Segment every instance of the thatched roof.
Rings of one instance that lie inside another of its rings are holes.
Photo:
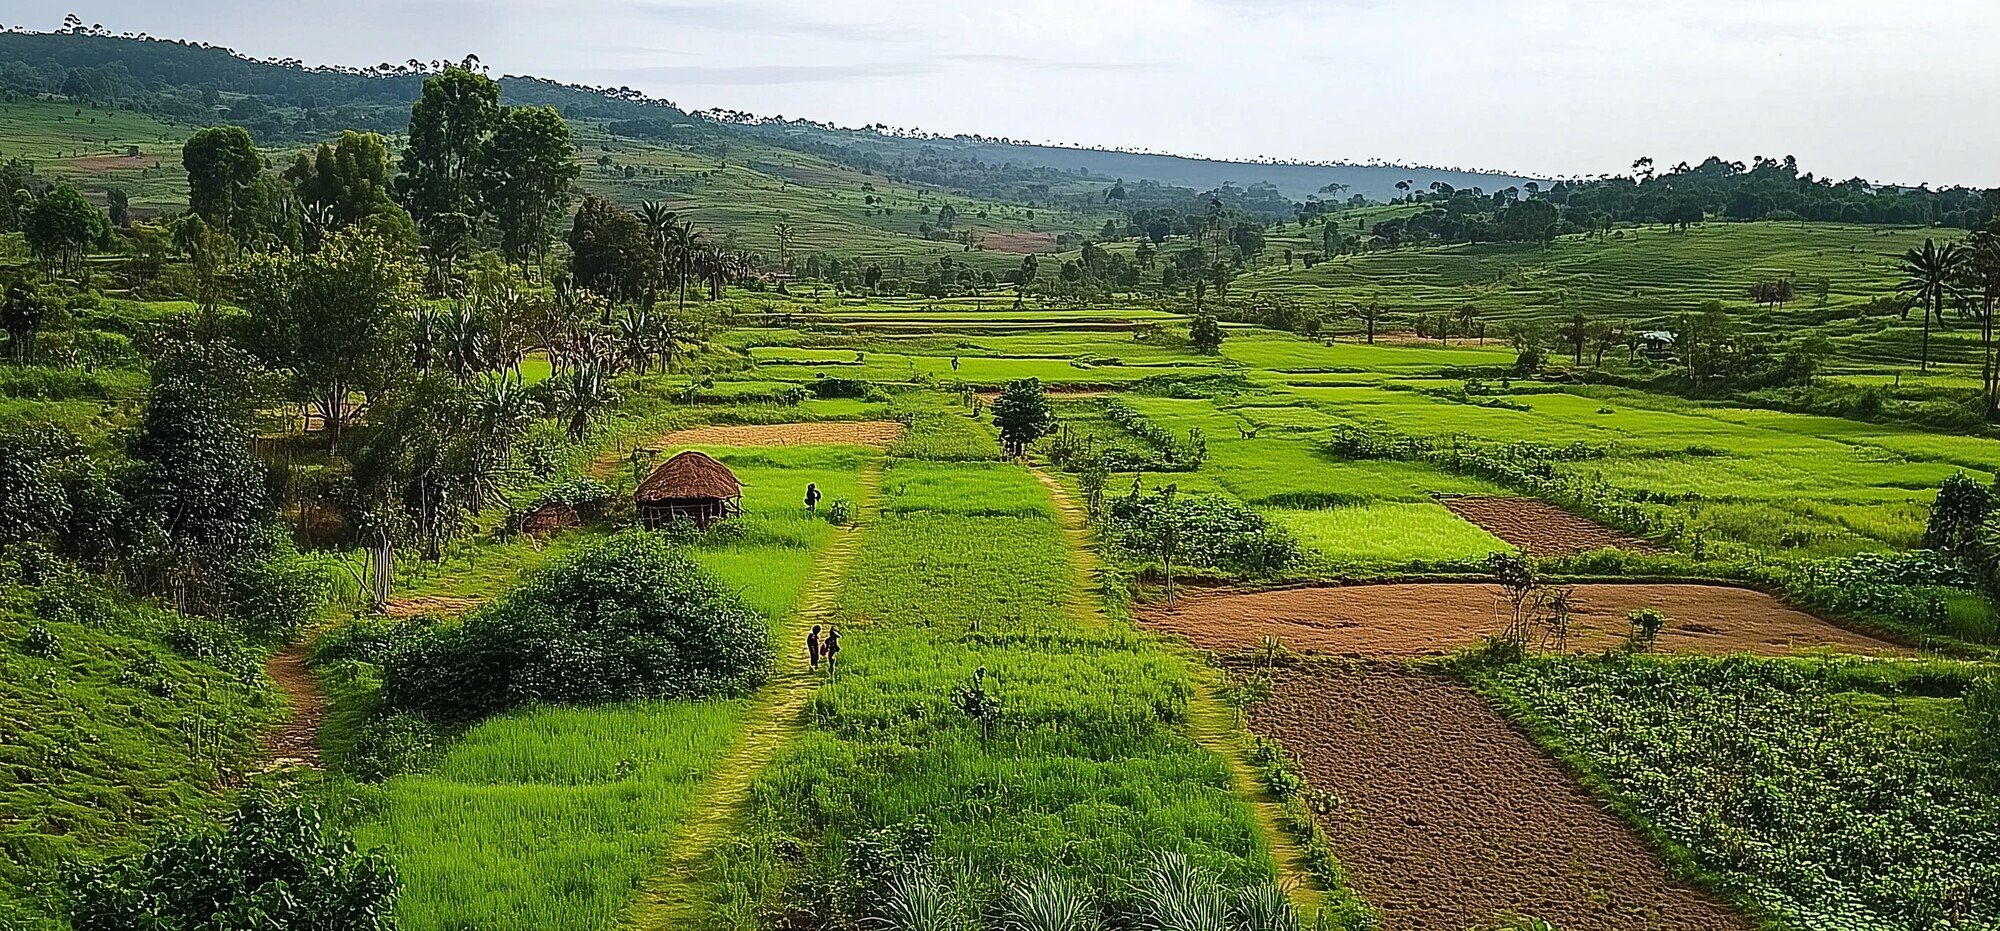
[[[739,497],[742,493],[740,482],[726,466],[702,452],[690,450],[678,454],[659,467],[638,487],[635,498],[639,503],[675,499],[726,499]]]

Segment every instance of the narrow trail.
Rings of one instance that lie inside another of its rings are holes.
[[[1275,863],[1278,881],[1302,907],[1312,908],[1320,904],[1324,891],[1310,870],[1306,856],[1280,824],[1280,804],[1258,785],[1246,758],[1250,741],[1246,731],[1236,726],[1216,695],[1216,676],[1197,669],[1197,695],[1190,705],[1190,736],[1227,761],[1237,793],[1252,804],[1254,815]],[[1083,621],[1101,627],[1107,620],[1095,595],[1097,562],[1085,509],[1056,478],[1040,468],[1031,466],[1030,471],[1051,493],[1073,550],[1077,572],[1082,582],[1077,586],[1071,603]]]
[[[796,729],[798,716],[819,682],[803,654],[803,638],[812,625],[833,621],[841,583],[858,550],[864,528],[875,516],[874,504],[885,463],[876,458],[867,464],[860,476],[856,523],[843,529],[824,552],[799,607],[778,635],[779,659],[772,680],[751,700],[739,744],[718,765],[689,810],[695,813],[666,845],[667,853],[631,910],[626,925],[635,929],[679,929],[704,914],[698,879],[705,860],[731,837],[730,828],[748,796],[751,784]]]
[[[289,716],[284,724],[266,734],[263,742],[275,766],[301,765],[316,769],[322,768],[316,739],[327,710],[327,701],[317,679],[307,667],[305,646],[293,645],[275,653],[266,661],[266,671],[288,700]]]

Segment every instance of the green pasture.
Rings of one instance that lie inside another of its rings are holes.
[[[718,761],[739,740],[744,701],[710,701],[528,710],[483,723],[453,743],[435,770],[393,778],[375,791],[361,837],[387,846],[405,881],[397,917],[407,929],[597,929],[615,927]],[[802,500],[806,482],[818,483],[828,502],[859,496],[858,473],[875,453],[860,447],[708,448],[737,474],[744,487],[744,515],[691,545],[694,558],[779,628],[796,611],[815,566],[836,531],[823,517],[806,513]],[[519,573],[546,563],[552,556],[601,536],[587,529],[543,543],[521,540],[479,546],[427,579],[460,579],[460,590],[491,596],[511,588]]]
[[[846,848],[895,825],[928,824],[938,860],[961,865],[972,895],[987,901],[1008,883],[1054,866],[1088,877],[1125,877],[1155,849],[1182,849],[1235,883],[1269,875],[1271,864],[1249,808],[1232,790],[1228,766],[1186,733],[1193,682],[1181,660],[1118,625],[1099,626],[1074,612],[1079,580],[1071,544],[1045,489],[1017,464],[894,459],[883,478],[879,517],[863,529],[862,545],[839,593],[836,615],[843,637],[839,665],[809,701],[798,732],[754,784],[740,843],[724,850],[707,868],[710,927],[755,927],[758,911],[838,879]],[[1006,711],[990,738],[951,703],[951,693],[981,670]]]

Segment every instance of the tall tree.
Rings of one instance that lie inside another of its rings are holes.
[[[247,243],[255,233],[257,185],[263,170],[263,158],[247,129],[231,126],[216,126],[199,130],[184,143],[182,157],[188,180],[190,211],[218,229],[228,231],[240,243]]]
[[[1966,253],[1965,268],[1967,279],[1965,289],[1979,299],[1982,330],[1982,374],[1986,416],[1990,419],[2000,418],[2000,359],[1995,358],[1995,312],[2000,309],[2000,219],[1971,234],[1964,243]]]
[[[1190,343],[1197,353],[1205,355],[1217,355],[1225,336],[1215,316],[1207,313],[1198,313],[1191,318],[1189,329],[1189,337]]]
[[[1028,445],[1056,430],[1057,420],[1045,391],[1037,378],[1009,380],[992,406],[993,423],[998,428],[1001,442],[1010,456],[1021,456]]]
[[[479,165],[486,141],[501,118],[498,83],[465,67],[451,67],[425,81],[421,95],[412,107],[407,144],[401,158],[402,173],[395,185],[404,205],[428,235],[430,220],[452,212],[476,217],[479,206]]]
[[[389,238],[414,242],[417,233],[412,217],[391,199],[392,173],[386,141],[377,133],[346,130],[335,144],[322,143],[310,152],[301,151],[284,175],[307,210],[325,209],[325,218],[312,233],[315,248],[319,238],[335,228],[363,224]]]
[[[572,159],[570,127],[554,107],[515,107],[503,111],[484,147],[481,178],[481,203],[500,226],[503,254],[511,261],[523,265],[542,262],[555,223],[569,203],[570,187],[582,170]]]
[[[637,301],[646,296],[664,275],[660,250],[641,218],[609,201],[594,195],[585,195],[573,219],[567,239],[570,250],[571,273],[576,283],[615,302]]]
[[[1958,295],[1965,255],[1964,248],[1954,241],[1941,246],[1928,237],[1922,247],[1909,250],[1901,259],[1898,269],[1904,277],[1899,290],[1918,302],[1924,314],[1920,372],[1928,373],[1930,338],[1933,316],[1940,327],[1945,325],[1943,309],[1947,300]]]
[[[65,309],[59,294],[51,286],[34,284],[25,280],[16,280],[7,284],[0,298],[0,327],[8,336],[9,355],[16,364],[31,362],[37,335],[61,315]]]
[[[338,451],[342,427],[353,415],[352,396],[372,399],[391,386],[408,361],[409,341],[405,332],[417,301],[417,272],[405,255],[367,231],[351,229],[336,234],[319,252],[307,257],[257,258],[245,272],[243,305],[249,311],[252,346],[268,365],[290,376],[296,397],[310,404],[323,419],[329,451]]]
[[[26,211],[24,235],[28,246],[41,260],[45,268],[69,274],[77,273],[90,249],[105,240],[110,231],[104,215],[71,186],[64,184],[55,187],[44,196],[33,201]]]

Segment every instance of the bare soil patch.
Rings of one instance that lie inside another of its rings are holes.
[[[989,251],[1020,254],[1043,253],[1054,251],[1056,239],[1053,233],[1020,231],[997,231],[983,234],[981,241],[982,246]]]
[[[1320,819],[1357,890],[1383,913],[1385,931],[1455,931],[1492,922],[1509,913],[1539,918],[1567,931],[1715,931],[1750,928],[1748,922],[1720,902],[1672,877],[1655,852],[1533,744],[1470,690],[1440,677],[1392,670],[1311,668],[1284,672],[1274,684],[1273,700],[1250,714],[1251,729],[1285,744],[1313,786],[1338,796],[1339,804]]]
[[[275,763],[304,765],[317,769],[321,764],[316,738],[326,713],[327,703],[317,679],[307,667],[305,647],[292,646],[273,654],[266,662],[267,672],[287,698],[290,715],[285,723],[265,736],[265,749]]]
[[[898,421],[870,421],[860,422],[826,421],[776,424],[707,426],[668,433],[657,439],[656,444],[665,447],[698,446],[739,446],[852,445],[887,447],[903,436],[905,427]]]
[[[1489,583],[1416,583],[1285,589],[1255,593],[1215,592],[1182,598],[1176,608],[1153,607],[1141,611],[1141,620],[1152,627],[1184,635],[1201,648],[1229,652],[1253,648],[1264,636],[1275,636],[1292,651],[1379,658],[1444,655],[1506,629],[1512,611],[1500,587]],[[1872,654],[1908,653],[1901,647],[1839,627],[1785,605],[1769,595],[1749,589],[1701,584],[1603,584],[1574,585],[1574,612],[1568,646],[1572,652],[1597,652],[1621,644],[1630,632],[1629,612],[1651,606],[1669,619],[1655,646],[1660,651],[1714,654],[1747,653],[1775,656],[1816,649]]]
[[[1538,499],[1512,497],[1469,496],[1442,499],[1441,503],[1456,514],[1521,550],[1542,556],[1567,556],[1609,548],[1645,552],[1658,552],[1658,548],[1646,542],[1570,513]]]

